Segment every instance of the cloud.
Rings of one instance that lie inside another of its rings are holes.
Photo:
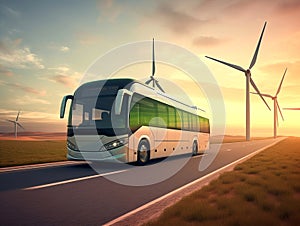
[[[0,66],[0,76],[1,74],[9,77],[10,77],[14,75],[15,74],[11,71],[7,69],[1,65]]]
[[[42,60],[35,54],[31,52],[30,48],[26,47],[20,48],[19,46],[22,40],[21,39],[18,39],[14,40],[5,40],[7,41],[0,40],[0,62],[3,66],[11,68],[23,68],[21,69],[27,68],[25,69],[32,68],[43,69],[46,67],[42,64]]]
[[[300,69],[300,60],[296,60],[294,61],[282,61],[274,63],[269,64],[265,64],[265,65],[260,67],[259,69],[264,72],[270,74],[274,79],[274,76],[278,76],[280,79],[283,74],[286,67],[288,69],[287,72],[285,80],[288,82],[289,82],[289,80],[293,81],[300,81],[299,79]],[[299,86],[300,86],[300,82],[299,82]]]
[[[168,28],[173,32],[177,34],[183,34],[191,31],[197,27],[201,26],[209,22],[211,20],[205,19],[200,19],[186,12],[174,8],[174,6],[173,2],[169,4],[164,3],[160,4],[157,8],[155,13],[154,11],[155,16],[152,15],[153,18],[155,18],[161,22],[159,23],[164,23],[166,26]]]
[[[193,41],[193,45],[195,46],[199,46],[203,47],[201,46],[207,47],[207,46],[209,47],[216,46],[223,43],[224,41],[224,40],[211,36],[200,36],[196,37]]]
[[[122,9],[121,5],[112,0],[100,0],[102,1],[98,1],[98,3],[97,7],[99,10],[100,14],[98,20],[99,22],[108,21],[112,23],[118,18],[122,11]]]
[[[286,1],[278,1],[278,3],[275,9],[277,13],[284,15],[288,15],[295,14],[299,15],[300,5],[300,1],[298,0],[290,0]]]
[[[76,86],[77,82],[73,81],[75,80],[69,76],[65,75],[57,75],[53,77],[53,79],[54,81],[62,84],[69,87],[73,87]]]
[[[101,42],[103,39],[102,35],[98,35],[92,34],[84,31],[76,34],[76,38],[78,39],[80,44],[83,45],[93,45],[98,43],[102,43]]]
[[[18,11],[12,8],[2,5],[1,7],[1,11],[3,12],[7,15],[18,19],[20,17],[21,13]]]
[[[60,51],[65,52],[67,52],[71,49],[69,47],[65,46],[61,46],[60,49]]]
[[[26,111],[21,109],[20,115],[20,119],[23,121],[25,121],[28,119],[33,119],[35,120],[40,119],[53,120],[57,120],[58,117],[57,114],[47,113],[43,112],[31,111]],[[16,116],[19,109],[15,110],[7,109],[2,109],[4,108],[0,109],[0,117],[6,119],[10,118],[15,119]]]
[[[68,66],[64,65],[56,67],[48,69],[53,70],[55,75],[50,78],[49,80],[55,82],[65,85],[65,86],[73,88],[77,86],[78,82],[78,81],[81,77],[81,73],[71,70]]]
[[[27,93],[35,94],[40,96],[44,96],[46,95],[46,91],[44,90],[38,90],[28,86],[22,85],[24,84],[15,83],[11,83],[3,81],[0,80],[0,85],[10,86],[8,87],[10,87],[19,89]]]
[[[19,98],[17,98],[15,99],[15,103],[16,105],[20,105],[37,104],[46,104],[46,105],[50,104],[50,102],[43,99],[38,98],[26,95]]]
[[[49,68],[47,69],[53,70],[57,73],[66,73],[70,71],[70,68],[68,66],[64,66],[63,64],[63,66],[53,67],[54,68]]]

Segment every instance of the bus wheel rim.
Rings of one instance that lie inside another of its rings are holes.
[[[147,160],[148,153],[146,152],[148,151],[146,145],[142,144],[144,145],[141,145],[140,149],[139,152],[140,150],[139,157],[140,155],[140,159],[142,162],[146,162]]]

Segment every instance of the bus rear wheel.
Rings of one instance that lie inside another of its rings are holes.
[[[198,154],[198,146],[197,141],[194,141],[192,147],[192,155],[194,156]]]
[[[137,164],[140,165],[144,165],[149,161],[150,157],[150,149],[149,144],[146,140],[142,140],[139,144],[138,149]]]

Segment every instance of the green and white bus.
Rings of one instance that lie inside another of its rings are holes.
[[[123,162],[136,162],[140,165],[144,165],[151,159],[166,157],[172,155],[190,153],[194,155],[209,148],[209,142],[210,130],[209,119],[205,117],[205,113],[200,111],[195,107],[190,106],[175,99],[162,92],[158,91],[151,87],[135,80],[126,78],[124,79],[112,79],[95,81],[83,84],[75,91],[74,95],[68,95],[63,98],[59,117],[63,119],[67,100],[71,100],[67,130],[67,158],[71,160],[117,160]]]

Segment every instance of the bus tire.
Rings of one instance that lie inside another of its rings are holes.
[[[192,149],[192,155],[195,156],[198,154],[198,144],[196,140],[193,142]]]
[[[147,140],[143,139],[144,140],[141,140],[138,146],[137,157],[137,164],[140,165],[144,165],[149,161],[150,157],[150,148],[149,144]]]

